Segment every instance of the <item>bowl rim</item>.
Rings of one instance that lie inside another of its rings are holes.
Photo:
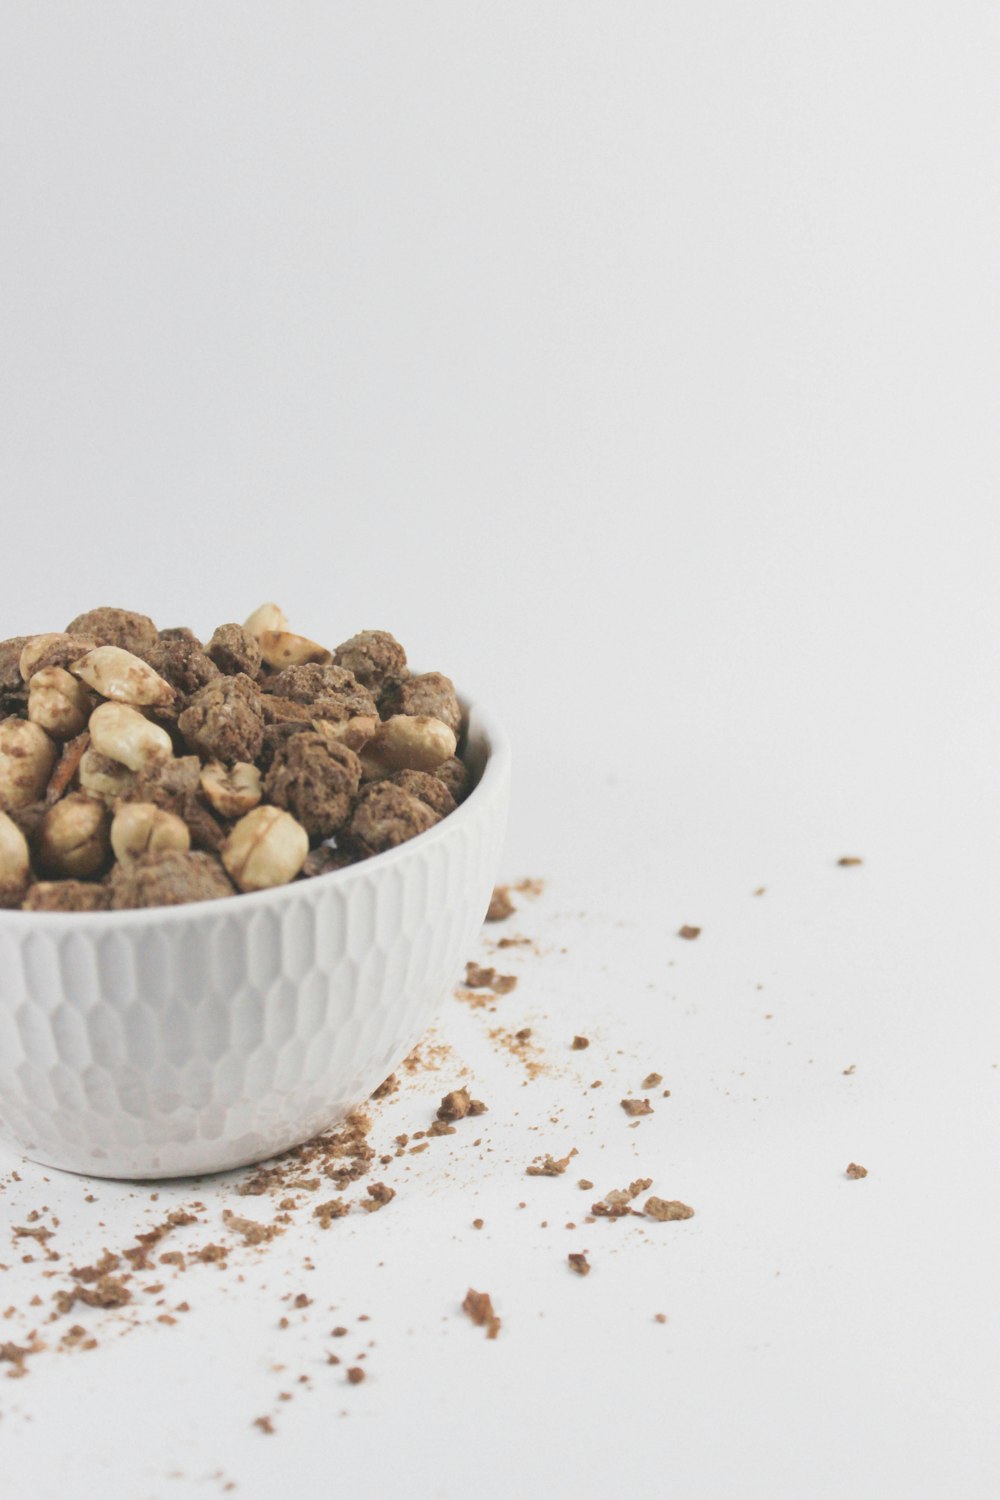
[[[278,906],[301,899],[306,893],[335,887],[346,890],[356,881],[406,860],[414,851],[451,836],[484,809],[487,801],[501,793],[509,774],[511,755],[509,739],[498,721],[476,701],[459,695],[469,728],[482,735],[485,742],[485,762],[478,782],[455,810],[429,829],[393,848],[340,869],[302,881],[297,878],[281,886],[218,898],[170,905],[91,912],[26,912],[20,909],[0,909],[0,932],[27,935],[54,926],[58,931],[105,932],[112,927],[157,927],[197,919],[244,913],[248,916],[263,906]]]

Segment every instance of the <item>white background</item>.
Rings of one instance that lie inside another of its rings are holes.
[[[447,1140],[419,1159],[422,1188],[310,1245],[330,1304],[372,1316],[371,1379],[287,1404],[269,1440],[248,1425],[275,1401],[275,1286],[293,1288],[305,1241],[289,1236],[241,1287],[206,1270],[187,1324],[132,1333],[0,1388],[4,1496],[161,1497],[220,1493],[220,1469],[249,1498],[368,1489],[414,1496],[601,1495],[638,1486],[695,1497],[994,1496],[1000,1483],[998,1318],[997,655],[1000,524],[997,490],[1000,13],[989,3],[608,3],[8,4],[0,17],[0,635],[60,627],[82,608],[112,602],[207,630],[273,596],[304,631],[334,642],[364,626],[393,629],[418,663],[445,669],[502,715],[516,744],[517,780],[505,874],[547,876],[548,894],[517,918],[551,952],[524,964],[506,1015],[535,1027],[562,1071],[529,1086],[452,1000],[440,1027],[489,1099],[493,1152],[479,1161]],[[586,1227],[595,1272],[581,1283],[562,1264],[582,1194],[520,1175],[534,1151],[572,1144],[602,1192],[641,1170],[699,1212],[685,1225]],[[633,1133],[614,1102],[656,1066],[673,1094]],[[468,1283],[492,1289],[505,1329],[490,1345],[457,1312]],[[425,1123],[439,1084],[432,1077],[395,1104],[403,1129]],[[110,1239],[137,1213],[125,1189],[97,1188]],[[43,1185],[70,1232],[80,1183]],[[575,1030],[595,1037],[584,1069],[564,1047]],[[101,1249],[93,1216],[78,1219],[81,1254]],[[593,1072],[615,1086],[599,1106],[581,1090]],[[529,1132],[560,1101],[551,1142]],[[697,945],[674,939],[682,920],[704,926]],[[852,1157],[871,1169],[863,1183],[842,1177]],[[302,1360],[322,1358],[303,1328]]]

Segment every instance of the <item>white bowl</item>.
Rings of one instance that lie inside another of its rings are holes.
[[[217,1171],[255,1162],[302,1142],[359,1106],[410,1051],[454,981],[486,912],[501,852],[509,792],[510,754],[503,732],[475,705],[468,713],[468,761],[477,783],[463,805],[433,828],[393,850],[337,872],[263,892],[169,908],[87,914],[0,912],[0,1135],[30,1159],[55,1167],[99,1176],[157,1178]]]

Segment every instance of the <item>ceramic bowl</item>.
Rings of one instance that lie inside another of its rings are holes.
[[[108,1177],[161,1178],[225,1170],[264,1159],[313,1136],[361,1104],[413,1047],[457,977],[486,911],[501,852],[509,789],[509,749],[501,729],[474,705],[468,711],[468,761],[477,783],[463,805],[433,828],[399,847],[355,866],[269,891],[176,907],[105,913],[61,914],[0,911],[0,1136],[30,1159],[62,1169]]]

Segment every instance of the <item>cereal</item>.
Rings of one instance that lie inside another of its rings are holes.
[[[168,733],[135,709],[124,704],[107,702],[98,706],[91,715],[88,725],[93,749],[100,754],[125,766],[132,771],[142,771],[158,761],[173,755],[173,744]]]
[[[80,787],[95,796],[103,798],[110,807],[119,796],[125,795],[135,780],[135,774],[120,762],[100,753],[90,744],[84,752],[79,765],[78,776]]]
[[[414,716],[431,716],[445,723],[457,735],[461,729],[462,716],[454,686],[450,678],[438,672],[431,672],[392,681],[378,698],[381,717],[386,718],[399,714]]]
[[[284,613],[278,605],[271,603],[265,603],[253,612],[244,623],[244,629],[259,641],[261,635],[265,632],[279,632],[287,630],[289,623]]]
[[[39,725],[16,718],[9,718],[0,722],[0,810],[8,811],[31,804],[41,798],[55,763],[57,753],[55,744]]]
[[[694,1209],[678,1200],[665,1200],[655,1196],[650,1196],[646,1201],[643,1207],[643,1213],[648,1217],[661,1222],[668,1222],[685,1220],[694,1216]]]
[[[260,806],[248,813],[236,823],[222,849],[221,856],[227,871],[241,891],[261,890],[287,883],[299,873],[309,851],[308,834],[292,815],[274,806]]]
[[[247,762],[237,762],[228,767],[219,761],[212,761],[205,765],[200,774],[200,785],[202,793],[216,811],[225,818],[239,818],[259,804],[262,796],[261,775],[256,766]]]
[[[361,759],[366,779],[385,777],[402,770],[432,771],[455,755],[457,741],[454,731],[441,721],[431,716],[413,716],[397,714],[384,721],[364,749]]]
[[[0,909],[16,907],[20,905],[31,879],[29,850],[27,841],[22,831],[6,813],[0,811]]]
[[[432,809],[397,786],[387,782],[379,782],[365,789],[358,798],[346,829],[347,837],[358,851],[367,857],[397,846],[433,826],[439,819]]]
[[[53,881],[40,881],[30,885],[21,908],[26,911],[65,913],[100,911],[107,910],[110,904],[110,892],[105,885],[89,881],[71,879]]]
[[[159,642],[145,653],[145,659],[156,672],[176,690],[177,694],[186,699],[220,675],[219,668],[196,640],[188,640],[182,637],[163,640],[162,633]]]
[[[147,615],[105,606],[79,615],[64,629],[0,640],[0,812],[4,813],[0,885],[4,904],[31,912],[85,912],[212,899],[334,873],[396,847],[452,814],[473,780],[457,750],[464,726],[454,683],[441,672],[410,674],[402,646],[386,631],[364,630],[332,650],[293,631],[281,607],[266,603],[241,624],[223,623],[203,642],[186,625],[159,630]],[[514,988],[514,976],[495,976],[495,994]],[[451,1130],[446,1117],[432,1128]],[[471,1100],[470,1114],[486,1107]]]
[[[401,787],[405,792],[423,802],[442,818],[455,810],[455,800],[448,788],[434,776],[425,772],[412,770],[405,770],[396,773],[389,779],[393,784]]]
[[[226,675],[244,673],[252,678],[256,677],[261,668],[262,658],[260,642],[246,627],[235,624],[225,624],[216,628],[204,651],[219,671]]]
[[[124,861],[149,852],[162,852],[168,850],[186,851],[190,848],[191,838],[187,825],[175,814],[147,802],[125,802],[117,810],[112,821],[110,832],[111,845],[117,860]]]
[[[288,666],[314,662],[325,663],[330,661],[332,655],[327,649],[305,637],[288,631],[265,630],[257,637],[263,662],[268,666],[279,670]]]
[[[399,642],[388,632],[376,630],[364,630],[335,648],[333,659],[338,666],[350,670],[363,686],[378,692],[388,680],[399,678],[406,670],[406,654]]]
[[[111,908],[117,910],[183,904],[189,902],[214,899],[233,895],[233,887],[219,861],[208,853],[168,851],[147,853],[125,864],[118,863],[113,867],[110,880]]]
[[[264,780],[264,792],[271,803],[292,813],[310,836],[327,838],[340,829],[350,816],[361,778],[361,766],[357,756],[347,746],[332,742],[312,730],[291,736],[277,752]]]
[[[501,1321],[494,1311],[490,1294],[485,1292],[478,1292],[470,1287],[461,1306],[474,1324],[486,1328],[486,1337],[491,1340],[496,1338],[501,1328]]]
[[[118,608],[101,607],[75,617],[66,628],[66,634],[93,640],[96,644],[116,646],[139,655],[158,641],[158,632],[152,620],[147,616]]]
[[[49,666],[58,666],[68,669],[71,664],[96,646],[97,642],[82,637],[69,635],[64,632],[55,632],[29,638],[20,655],[19,662],[20,676],[28,684],[35,673]]]
[[[120,647],[112,646],[101,646],[87,653],[71,664],[72,673],[103,698],[137,707],[169,706],[174,700],[176,690],[145,661]]]
[[[84,730],[94,703],[93,697],[77,679],[62,667],[53,665],[40,668],[32,674],[29,685],[27,706],[28,718],[57,740],[73,739]]]
[[[471,778],[468,768],[460,758],[453,756],[436,767],[432,774],[446,786],[457,805],[463,801],[471,788]]]
[[[251,679],[243,673],[232,677],[221,677],[199,690],[178,718],[178,728],[189,749],[207,759],[218,759],[227,763],[255,761],[263,744],[263,721],[259,693]]]
[[[110,862],[109,821],[108,811],[103,802],[85,792],[74,792],[56,803],[46,812],[33,842],[34,855],[40,872],[48,876],[82,879],[99,876]]]

